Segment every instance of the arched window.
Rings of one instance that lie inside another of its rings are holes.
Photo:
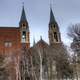
[[[58,39],[57,32],[54,32],[54,37],[57,42],[58,42]]]
[[[54,24],[54,29],[56,27]]]
[[[12,42],[8,41],[5,42],[5,47],[12,47]]]
[[[25,25],[25,23],[23,23],[23,28]]]
[[[25,43],[26,41],[26,31],[22,31],[22,42]]]

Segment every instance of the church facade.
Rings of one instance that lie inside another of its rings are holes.
[[[24,43],[26,46],[26,48],[30,48],[30,33],[27,18],[26,20],[26,16],[25,11],[23,6],[21,18],[19,23],[19,27],[0,27],[0,53],[7,53],[11,51],[13,51],[17,49],[20,49]],[[57,22],[56,23],[53,13],[51,8],[50,16],[49,29],[49,42],[51,46],[53,43],[57,43],[61,42],[61,40],[59,28]]]
[[[65,55],[63,54],[67,55],[64,49],[64,47],[61,41],[61,36],[60,32],[59,27],[56,21],[53,13],[52,8],[50,8],[50,15],[49,28],[48,32],[49,40],[49,44],[47,44],[41,37],[41,40],[36,43],[31,47],[30,46],[30,34],[29,27],[25,12],[24,7],[23,5],[21,17],[19,24],[19,27],[0,27],[0,53],[4,54],[8,54],[8,56],[6,57],[8,57],[6,61],[9,61],[6,63],[8,63],[6,68],[8,71],[9,75],[8,80],[43,80],[41,79],[48,80],[61,80],[63,76],[64,77],[63,73],[65,73],[63,69],[62,71],[62,67],[64,67],[65,66],[61,66],[57,63],[62,63],[62,65],[64,60],[65,62],[66,63],[65,59],[66,60],[67,60],[66,56],[64,56],[62,59],[62,55]]]

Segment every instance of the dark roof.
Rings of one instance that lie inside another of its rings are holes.
[[[18,29],[20,27],[9,27],[5,26],[7,27],[1,26],[0,29]]]
[[[50,22],[48,23],[52,23],[56,22],[52,9],[51,7],[50,10]]]
[[[36,46],[38,46],[42,48],[44,47],[48,47],[49,46],[42,38],[37,42]]]
[[[23,5],[23,7],[21,17],[20,22],[27,21],[25,12],[24,7]]]

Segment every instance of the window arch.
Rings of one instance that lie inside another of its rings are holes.
[[[57,32],[54,32],[54,37],[57,42],[58,42],[58,39]]]

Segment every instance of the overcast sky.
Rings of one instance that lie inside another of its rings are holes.
[[[30,28],[31,46],[33,42],[33,37],[35,38],[36,42],[40,39],[40,36],[42,36],[45,41],[48,42],[48,28],[50,13],[50,0],[0,0],[0,26],[7,26],[5,27],[9,26],[12,27],[17,26],[18,28],[19,24],[19,21],[21,16],[22,6],[22,2],[24,2],[24,4],[26,15]],[[71,43],[70,42],[66,33],[67,33],[67,27],[71,24],[80,23],[80,0],[52,0],[52,6],[53,12],[55,16],[57,22],[58,22],[61,33],[62,41],[67,44]]]

